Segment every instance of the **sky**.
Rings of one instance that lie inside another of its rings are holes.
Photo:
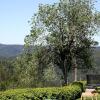
[[[29,34],[30,32],[30,27],[31,27],[29,23],[28,22],[32,17],[38,10],[38,5],[42,3],[43,4],[52,4],[60,0],[0,0],[0,43],[7,44],[24,44],[24,40],[25,36]],[[99,12],[100,10],[100,0],[96,0],[99,2],[96,4],[96,8]],[[98,33],[98,36],[95,36],[95,41],[96,39],[99,43],[100,41],[100,36]]]

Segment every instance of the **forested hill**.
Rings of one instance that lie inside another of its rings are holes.
[[[8,57],[6,58],[10,57],[14,57],[21,53],[23,49],[23,45],[12,45],[0,44],[0,57]]]
[[[98,47],[96,47],[96,49],[94,53],[95,61],[97,62],[95,62],[97,67],[99,68],[98,71],[100,68],[100,46]]]
[[[23,50],[23,45],[12,45],[0,44],[0,57],[14,57],[21,53]],[[96,47],[96,49],[94,53],[95,56],[98,60],[98,57],[100,61],[100,47]]]
[[[100,57],[100,45],[98,48],[97,46],[95,51],[96,52],[94,52],[96,57]]]

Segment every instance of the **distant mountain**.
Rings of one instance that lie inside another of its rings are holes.
[[[98,47],[96,47],[95,52],[94,51],[95,56],[100,58],[100,46]]]
[[[96,47],[94,54],[95,61],[96,65],[98,68],[99,71],[100,69],[100,47]]]
[[[14,57],[20,54],[23,50],[23,45],[12,45],[0,44],[0,57]]]
[[[10,45],[4,44],[0,44],[0,57],[14,57],[22,53],[24,46],[22,45]],[[100,47],[96,47],[94,54],[96,60],[98,60],[98,62],[100,62]],[[100,64],[100,63],[99,63],[99,64]]]

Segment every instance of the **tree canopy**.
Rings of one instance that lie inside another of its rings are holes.
[[[61,0],[57,3],[52,4],[54,5],[48,5],[50,4],[42,5],[44,4],[39,5],[39,11],[32,17],[31,26],[32,26],[31,29],[30,34],[26,36],[25,41],[26,45],[30,46],[39,45],[39,44],[49,46],[50,48],[50,53],[52,56],[52,63],[57,66],[62,70],[65,82],[66,83],[67,83],[67,79],[68,73],[72,68],[79,67],[84,68],[88,68],[92,67],[92,58],[93,49],[90,47],[94,47],[97,42],[92,39],[94,38],[92,38],[98,31],[100,24],[100,12],[97,12],[94,7],[93,2],[94,1],[86,0]]]

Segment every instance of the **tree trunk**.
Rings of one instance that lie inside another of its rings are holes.
[[[66,77],[64,74],[64,84],[67,85],[68,83],[67,75]]]
[[[77,67],[75,67],[74,71],[75,69],[75,74],[74,77],[75,75],[74,81],[77,81]]]
[[[74,58],[74,81],[77,81],[77,73],[78,71],[76,62],[76,58]]]
[[[66,60],[64,60],[64,84],[66,84],[67,86],[68,82],[68,76],[66,75],[68,75],[67,71]]]

